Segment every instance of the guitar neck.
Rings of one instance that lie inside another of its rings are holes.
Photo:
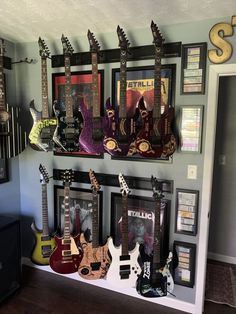
[[[127,51],[122,49],[121,48],[120,59],[120,94],[119,113],[119,118],[126,118],[126,104],[127,100],[126,96],[127,80]]]
[[[160,216],[161,200],[156,198],[155,207],[155,217],[154,230],[154,234],[153,253],[153,264],[158,265],[156,264],[160,264],[160,234],[161,236],[160,227]],[[153,269],[154,273],[155,271],[155,266]]]
[[[5,91],[4,78],[3,61],[3,56],[0,56],[0,110],[6,110],[6,104]]]
[[[47,191],[47,184],[42,184],[42,219],[43,231],[42,233],[44,237],[49,236],[48,218],[48,208]]]
[[[122,255],[128,255],[128,219],[128,195],[122,195]]]
[[[155,58],[154,77],[154,99],[153,118],[159,119],[161,116],[161,61],[162,49],[159,47],[155,46]]]
[[[48,88],[47,71],[47,59],[45,58],[41,58],[41,73],[42,91],[42,118],[45,119],[49,118],[49,114],[48,97]]]
[[[97,59],[98,57],[96,52],[92,52],[92,91],[92,99],[93,113],[93,117],[95,118],[100,117],[100,105],[99,97],[98,78],[98,61]]]
[[[64,238],[65,240],[69,240],[71,236],[70,233],[70,188],[68,184],[69,183],[65,183],[64,192],[64,227]]]
[[[65,58],[65,99],[66,117],[69,118],[73,118],[73,109],[72,96],[71,79],[70,60],[70,56],[66,55],[65,54],[64,60]]]
[[[98,208],[98,195],[97,191],[93,191],[92,194],[93,200],[92,217],[92,247],[95,248],[99,247],[99,225]]]

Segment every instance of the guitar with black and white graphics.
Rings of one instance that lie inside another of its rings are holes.
[[[145,297],[163,297],[169,294],[172,294],[174,287],[174,282],[171,273],[169,269],[169,265],[172,259],[172,253],[170,252],[168,257],[166,261],[162,262],[160,256],[160,241],[161,231],[160,222],[161,200],[163,198],[162,189],[162,183],[152,176],[151,180],[153,191],[153,197],[155,201],[155,212],[154,234],[153,253],[149,255],[146,254],[144,246],[142,246],[140,252],[143,265],[142,267],[142,271],[137,280],[136,287],[137,292],[141,295]]]
[[[47,68],[47,60],[50,56],[50,52],[44,41],[39,37],[38,43],[39,45],[39,53],[41,57],[41,73],[42,95],[42,112],[40,112],[35,109],[34,100],[31,101],[30,106],[30,111],[33,118],[34,123],[29,135],[29,140],[30,146],[34,149],[38,151],[52,151],[54,147],[53,137],[57,123],[57,117],[51,118],[49,116],[49,110],[48,91]]]
[[[138,262],[139,252],[139,243],[137,242],[134,249],[131,251],[128,250],[128,198],[130,191],[126,182],[124,178],[120,172],[119,176],[119,180],[122,196],[122,220],[121,224],[122,228],[121,244],[118,248],[114,246],[112,238],[108,238],[108,246],[112,259],[112,261],[107,273],[106,279],[112,285],[123,288],[135,287],[138,275],[140,274],[141,270],[140,266]]]
[[[62,34],[61,41],[62,41],[64,57],[65,65],[65,111],[58,109],[58,103],[56,102],[54,107],[55,113],[58,119],[58,125],[53,136],[53,139],[56,144],[55,151],[59,153],[62,152],[80,152],[79,137],[81,130],[82,124],[81,115],[79,111],[79,105],[75,109],[73,105],[74,100],[72,96],[71,71],[70,60],[74,50],[73,49],[67,37]]]
[[[52,253],[49,260],[50,267],[57,273],[66,274],[77,272],[81,261],[83,256],[83,254],[79,239],[81,235],[78,233],[74,238],[70,233],[70,185],[72,181],[73,174],[72,170],[65,170],[62,176],[64,184],[64,231],[62,237],[55,236],[56,247]]]
[[[80,238],[80,242],[83,249],[83,257],[79,267],[78,272],[81,277],[85,279],[92,280],[101,279],[105,277],[111,262],[108,252],[108,243],[100,247],[99,240],[99,221],[98,198],[98,191],[100,190],[100,186],[95,176],[94,172],[90,168],[89,175],[91,184],[93,200],[92,219],[92,242],[87,242],[83,233],[81,234]]]
[[[54,237],[51,236],[49,232],[48,219],[48,210],[47,189],[47,185],[49,182],[49,176],[47,172],[45,167],[40,164],[39,168],[40,174],[41,179],[40,180],[42,188],[42,230],[40,230],[36,227],[35,222],[32,223],[31,228],[33,231],[35,236],[36,242],[31,256],[31,260],[36,264],[41,265],[49,265],[49,258],[52,252],[55,247],[55,242]]]

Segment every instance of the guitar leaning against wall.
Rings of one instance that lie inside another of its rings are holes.
[[[49,182],[49,177],[45,167],[40,164],[39,169],[41,175],[42,197],[42,226],[43,226],[42,230],[40,230],[36,227],[35,222],[32,223],[31,228],[33,230],[35,237],[36,241],[32,254],[31,259],[33,263],[40,265],[48,265],[49,263],[49,257],[55,246],[55,241],[53,236],[52,238],[49,232],[48,219],[48,210],[47,189],[47,185]]]

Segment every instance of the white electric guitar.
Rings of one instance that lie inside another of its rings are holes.
[[[135,287],[136,282],[137,278],[141,271],[138,261],[139,251],[139,245],[137,242],[135,247],[132,251],[128,251],[128,196],[130,191],[122,175],[123,174],[119,174],[119,181],[121,189],[122,197],[122,235],[121,244],[118,248],[114,246],[111,236],[108,240],[108,246],[110,253],[112,257],[112,261],[107,273],[106,280],[117,287],[126,288]]]

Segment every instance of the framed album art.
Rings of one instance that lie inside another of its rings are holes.
[[[92,239],[92,220],[93,200],[92,191],[88,189],[80,189],[71,187],[70,190],[70,232],[75,235],[79,232],[83,232],[85,235],[86,241],[90,242]],[[64,187],[55,185],[54,188],[54,215],[55,229],[59,234],[63,234],[64,222]],[[98,210],[99,232],[99,236],[101,241],[102,233],[102,191],[98,191]]]
[[[178,266],[175,268],[174,273],[174,280],[175,284],[176,284],[188,287],[193,288],[195,279],[195,268],[196,248],[196,244],[188,243],[186,242],[174,241],[173,246],[173,251],[176,252],[178,260]]]

